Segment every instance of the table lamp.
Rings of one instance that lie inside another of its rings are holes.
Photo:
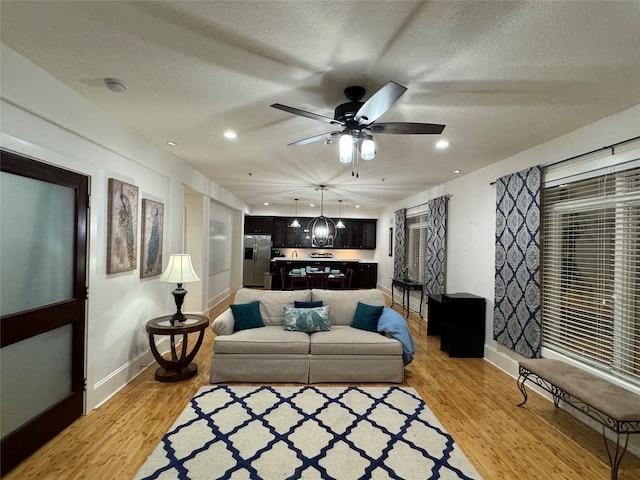
[[[169,260],[168,265],[158,281],[169,283],[177,283],[177,288],[172,291],[177,309],[176,313],[172,316],[171,323],[179,322],[183,322],[187,319],[181,311],[182,306],[187,290],[181,287],[183,283],[196,282],[200,280],[193,268],[189,254],[171,254]]]

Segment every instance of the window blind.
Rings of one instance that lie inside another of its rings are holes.
[[[423,283],[425,282],[425,254],[427,247],[428,233],[427,226],[428,228],[427,220],[428,222],[427,212],[423,210],[421,213],[414,213],[411,217],[408,210],[405,222],[405,259],[407,270],[407,277],[413,281]]]
[[[542,190],[543,216],[542,241],[542,304],[543,346],[624,379],[640,385],[640,168],[634,167],[565,183],[557,183]]]

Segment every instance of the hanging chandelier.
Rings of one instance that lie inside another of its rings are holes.
[[[333,247],[336,230],[336,226],[333,220],[323,215],[323,197],[325,185],[320,185],[321,193],[321,211],[319,216],[311,220],[308,226],[308,229],[311,234],[311,244],[313,247],[326,248]]]

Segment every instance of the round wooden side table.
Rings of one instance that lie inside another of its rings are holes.
[[[210,322],[207,316],[195,314],[185,314],[186,318],[185,322],[171,322],[172,315],[161,316],[148,321],[145,326],[149,336],[150,346],[154,357],[160,366],[155,373],[155,379],[162,382],[176,382],[190,378],[197,374],[198,367],[196,363],[192,362],[202,343],[205,331]],[[154,335],[170,335],[171,360],[164,358],[157,349]],[[197,341],[191,352],[188,352],[188,333],[200,332]],[[182,334],[182,344],[179,356],[176,350],[175,337]]]

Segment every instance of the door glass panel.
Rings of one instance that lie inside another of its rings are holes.
[[[0,402],[2,409],[0,428],[2,438],[64,398],[71,393],[72,383],[71,373],[72,369],[72,325],[68,324],[58,328],[13,344],[0,349]]]
[[[65,300],[72,298],[73,288],[75,219],[75,189],[3,172],[0,175],[0,218],[2,219],[0,249],[2,264],[0,271],[0,315],[6,315]]]

